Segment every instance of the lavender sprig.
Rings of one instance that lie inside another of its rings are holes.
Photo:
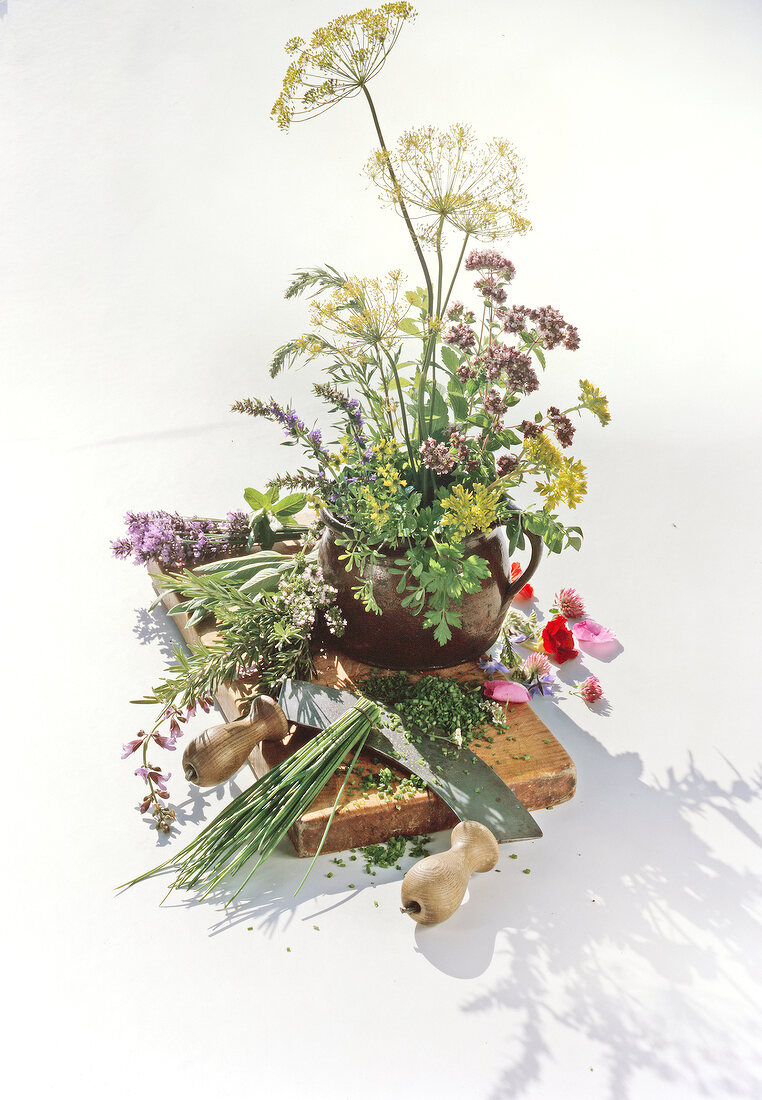
[[[225,521],[196,517],[190,518],[160,510],[145,512],[128,512],[125,517],[127,532],[126,537],[110,542],[114,556],[121,559],[132,557],[135,563],[142,565],[155,559],[163,566],[189,566],[229,554],[245,552],[249,529],[246,514],[239,512],[228,513]]]
[[[330,455],[322,446],[322,436],[318,429],[308,430],[304,422],[292,407],[284,408],[277,402],[272,399],[268,402],[247,398],[235,402],[231,407],[233,411],[247,414],[256,417],[264,417],[282,425],[287,436],[299,442],[306,443],[312,450],[316,458],[323,463],[329,463]]]

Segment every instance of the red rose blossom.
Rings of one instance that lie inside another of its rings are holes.
[[[559,615],[548,622],[542,630],[542,644],[545,652],[560,664],[576,656],[578,652],[574,644],[574,636],[567,626],[567,621],[565,617]]]
[[[530,600],[533,596],[533,588],[530,584],[526,584],[518,591],[514,599],[521,600]],[[511,562],[511,573],[510,578],[512,582],[522,575],[523,568],[519,562]]]

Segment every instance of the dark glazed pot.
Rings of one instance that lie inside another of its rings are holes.
[[[480,657],[496,640],[512,599],[535,572],[542,553],[542,540],[537,534],[524,531],[531,546],[531,561],[522,575],[511,584],[507,535],[502,527],[466,539],[467,552],[483,557],[489,565],[491,576],[483,581],[480,591],[465,595],[458,607],[462,620],[461,628],[453,628],[452,639],[442,647],[436,640],[432,629],[423,627],[424,614],[414,615],[400,604],[405,594],[396,592],[401,576],[390,572],[403,551],[390,548],[373,569],[373,594],[382,610],[381,616],[367,611],[351,590],[360,583],[360,574],[354,569],[348,572],[338,556],[345,551],[336,543],[336,537],[353,533],[326,511],[320,511],[325,527],[318,549],[318,559],[326,581],[338,590],[337,602],[347,622],[346,632],[335,644],[342,652],[367,664],[392,669],[422,670],[450,667]]]

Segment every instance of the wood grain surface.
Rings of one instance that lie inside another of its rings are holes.
[[[322,850],[336,852],[384,841],[399,835],[414,836],[454,827],[458,819],[444,802],[429,791],[400,792],[399,785],[409,773],[371,752],[361,752],[357,765],[360,775],[389,769],[397,796],[383,797],[375,790],[363,791],[356,774],[348,782]],[[556,805],[573,798],[576,787],[576,768],[570,756],[528,704],[509,704],[506,713],[508,731],[489,728],[492,744],[484,740],[472,744],[474,753],[491,766],[530,811]],[[288,834],[298,855],[303,857],[315,855],[344,775],[338,772]],[[334,652],[323,652],[315,655],[317,682],[350,690],[371,671],[381,671]],[[262,742],[249,755],[249,764],[257,779],[300,747],[312,734],[292,725],[286,740]],[[215,697],[227,721],[235,721],[248,710],[247,698],[258,692],[255,679],[249,678],[221,687]],[[186,615],[171,616],[187,644],[192,646],[200,640],[208,643],[217,636],[212,622],[189,628]],[[474,662],[422,675],[452,676],[462,680],[482,679],[483,675]],[[167,593],[161,599],[168,611],[179,602],[175,596]],[[160,574],[161,568],[152,561],[148,571]],[[291,548],[282,543],[277,549]]]

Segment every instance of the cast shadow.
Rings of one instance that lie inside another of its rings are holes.
[[[169,658],[173,657],[173,649],[182,641],[182,637],[163,607],[151,608],[135,608],[135,623],[133,630],[141,645],[156,645],[163,657]]]
[[[517,848],[517,862],[501,857],[501,873],[471,878],[471,898],[445,925],[415,929],[416,948],[439,970],[456,978],[472,978],[485,972],[496,951],[501,955],[500,976],[488,992],[463,1001],[462,1011],[475,1014],[503,1009],[506,1015],[505,1049],[519,1046],[488,1095],[494,1100],[533,1092],[554,1055],[546,1038],[547,1025],[557,1021],[600,1049],[598,1070],[606,1073],[611,1100],[625,1100],[644,1069],[664,1082],[679,1080],[689,1095],[759,1098],[762,1055],[748,1019],[734,1028],[716,1004],[696,994],[702,983],[722,979],[734,986],[734,997],[745,997],[733,975],[758,983],[762,975],[758,913],[762,892],[759,875],[733,869],[692,825],[715,814],[757,848],[762,847],[762,837],[745,821],[740,807],[761,797],[762,774],[748,781],[739,775],[727,788],[703,775],[692,760],[680,778],[673,771],[662,785],[644,782],[641,758],[632,752],[614,756],[556,708],[546,720],[577,763],[586,810],[562,829],[564,806],[543,815],[544,843],[542,882],[522,891],[522,868],[531,864],[531,851]],[[638,987],[622,988],[617,972],[670,987],[654,1004]],[[537,712],[553,707],[551,700],[536,700]]]

